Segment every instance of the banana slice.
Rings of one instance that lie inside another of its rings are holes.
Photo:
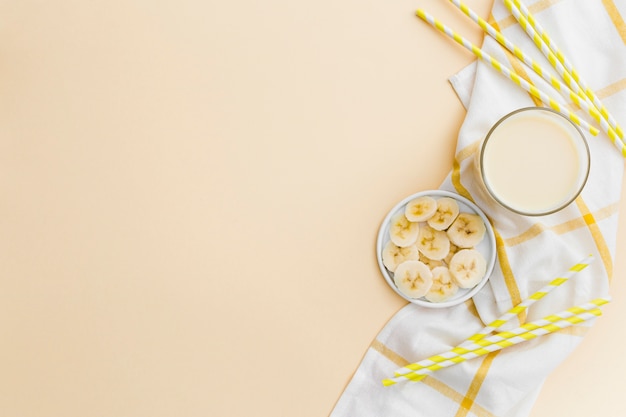
[[[419,223],[412,222],[407,219],[404,213],[399,213],[392,218],[391,220],[389,232],[390,238],[394,244],[400,247],[407,247],[416,243],[419,231]]]
[[[449,253],[450,241],[445,231],[439,231],[434,229],[425,223],[420,223],[419,231],[419,235],[417,239],[417,249],[428,258],[435,260],[441,260]]]
[[[433,283],[430,289],[426,294],[425,297],[428,301],[435,302],[442,302],[454,296],[458,291],[459,287],[453,280],[450,270],[444,266],[439,266],[431,270],[433,277]]]
[[[394,274],[394,282],[400,292],[410,298],[419,298],[424,296],[428,291],[432,285],[432,274],[429,268],[423,263],[419,261],[406,261],[398,265]]]
[[[455,254],[460,250],[460,248],[451,242],[449,252],[444,259],[444,261],[448,266],[450,263],[450,261]]]
[[[464,288],[472,288],[480,282],[486,273],[486,261],[480,252],[474,249],[462,249],[455,254],[450,261],[449,268],[453,278],[459,287]]]
[[[437,267],[441,266],[445,266],[443,261],[441,260],[434,260],[427,257],[423,254],[419,252],[419,258],[417,259],[425,264],[432,270]]]
[[[420,222],[428,220],[435,213],[437,209],[437,203],[435,199],[429,196],[422,196],[416,198],[412,200],[406,205],[405,210],[405,215],[409,221],[416,222]]]
[[[460,211],[458,203],[454,198],[444,197],[436,200],[437,207],[435,213],[426,221],[434,230],[444,230],[448,228],[458,216]]]
[[[456,219],[452,224],[447,231],[448,239],[454,244],[462,248],[470,248],[475,246],[481,242],[485,235],[486,229],[481,217],[475,214],[467,213],[460,213]]]
[[[383,263],[390,272],[394,272],[398,265],[408,260],[419,260],[420,255],[417,247],[413,245],[403,248],[396,245],[390,240],[383,249],[382,256]]]

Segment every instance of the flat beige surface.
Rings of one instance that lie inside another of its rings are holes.
[[[378,331],[405,303],[387,287],[377,268],[373,251],[377,228],[389,208],[409,193],[438,187],[451,167],[456,135],[465,113],[446,79],[474,58],[415,18],[414,9],[423,6],[478,43],[483,36],[447,2],[436,0],[294,2],[289,0],[246,1],[148,0],[40,1],[0,1],[0,333],[0,417],[327,416]],[[612,305],[573,355],[551,376],[531,416],[625,416],[623,392],[626,366],[619,358],[626,340],[622,330],[626,298],[626,211],[623,207]],[[486,17],[491,3],[475,0],[468,3]]]

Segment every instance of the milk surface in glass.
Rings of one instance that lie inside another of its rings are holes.
[[[586,179],[589,163],[587,146],[578,129],[568,120],[556,113],[538,108],[516,112],[501,121],[490,133],[483,145],[480,161],[483,180],[488,190],[496,200],[513,210],[530,215],[543,214],[555,211],[570,202],[579,192]]]

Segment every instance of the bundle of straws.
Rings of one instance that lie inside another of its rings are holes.
[[[551,64],[563,81],[550,74],[518,47],[506,38],[492,26],[459,0],[449,0],[487,33],[556,89],[591,116],[599,126],[607,135],[621,154],[626,158],[626,143],[624,139],[624,133],[618,124],[588,85],[582,78],[529,11],[519,0],[503,0],[505,5],[510,11],[520,25]],[[416,12],[417,16],[450,37],[533,96],[556,111],[567,117],[582,129],[595,136],[599,133],[598,129],[565,108],[553,98],[529,82],[478,47],[421,9]]]
[[[553,290],[566,282],[573,276],[587,267],[593,260],[593,256],[588,256],[568,269],[563,275],[554,279],[548,284],[517,305],[451,350],[405,366],[397,370],[393,377],[382,381],[384,386],[390,386],[402,381],[418,381],[437,370],[474,358],[551,333],[594,318],[602,314],[599,307],[611,301],[609,297],[594,299],[588,302],[525,324],[511,330],[490,334],[498,330],[533,304],[544,297]]]

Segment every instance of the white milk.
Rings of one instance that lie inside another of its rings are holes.
[[[479,157],[482,179],[488,191],[498,202],[514,211],[529,215],[546,214],[560,209],[571,202],[581,190],[586,180],[589,168],[589,155],[586,143],[579,130],[568,120],[559,114],[542,108],[531,108],[515,112],[504,118],[492,130],[483,143]]]

